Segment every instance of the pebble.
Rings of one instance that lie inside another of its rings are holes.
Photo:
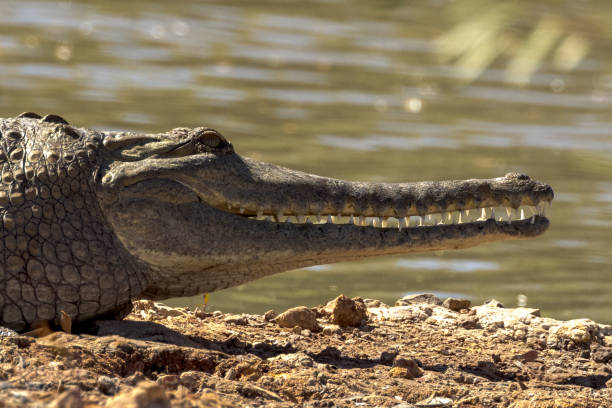
[[[115,395],[119,388],[119,379],[102,375],[98,377],[97,382],[97,386],[100,391],[101,392],[107,395]]]
[[[187,371],[180,374],[179,380],[181,385],[182,385],[193,392],[197,391],[199,387],[200,382],[202,373],[194,371]]]
[[[366,306],[368,308],[387,307],[383,302],[377,299],[373,299],[365,298],[367,299],[363,299],[363,302]]]
[[[438,305],[442,305],[443,301],[433,294],[429,293],[425,293],[423,294],[416,294],[408,295],[396,301],[395,306],[404,306],[414,304],[425,304]]]
[[[612,362],[612,347],[607,347],[600,345],[594,342],[591,346],[590,358],[591,357],[593,361],[600,363],[605,363]]]
[[[0,337],[13,337],[18,336],[18,333],[15,331],[11,329],[1,326],[0,327]]]
[[[401,368],[406,369],[410,377],[413,378],[422,377],[423,373],[422,369],[420,368],[417,360],[409,357],[401,356],[397,356],[393,362],[393,368]]]
[[[168,389],[176,389],[179,383],[179,378],[178,376],[173,374],[168,374],[170,375],[163,375],[158,377],[156,382],[161,385]]]
[[[442,306],[457,312],[463,309],[469,309],[471,304],[470,300],[466,299],[452,298],[452,297],[444,300]]]
[[[590,319],[575,319],[563,322],[559,325],[550,329],[547,341],[547,346],[555,348],[566,348],[575,345],[580,346],[590,344],[599,329],[598,325]]]
[[[332,323],[342,327],[352,326],[357,327],[361,326],[362,321],[367,318],[366,307],[363,301],[359,298],[350,299],[344,295],[341,295],[328,303],[324,308],[325,312],[329,314]]]
[[[245,316],[235,315],[226,316],[223,320],[224,323],[238,325],[243,325],[243,326],[248,324],[248,320]]]
[[[392,367],[389,371],[389,375],[396,378],[415,379],[416,377],[411,371],[410,369],[403,367]]]
[[[288,354],[281,354],[275,357],[269,358],[268,361],[281,361],[291,367],[314,367],[314,360],[309,355],[304,352],[300,351],[300,352]]]
[[[84,405],[81,395],[81,390],[75,386],[70,388],[63,392],[51,402],[48,406],[50,408],[82,408]]]
[[[270,321],[274,319],[278,315],[276,311],[272,310],[268,310],[263,316],[265,321]]]
[[[322,333],[325,335],[334,335],[341,336],[342,334],[342,329],[337,325],[328,325],[323,327]]]
[[[517,356],[517,359],[521,360],[523,362],[532,362],[536,360],[538,356],[538,351],[534,350],[530,350],[526,352]]]
[[[298,326],[303,329],[307,329],[313,331],[319,331],[320,329],[316,317],[316,313],[304,306],[299,306],[287,310],[276,317],[274,320],[280,327],[291,328]]]
[[[153,407],[158,408],[171,408],[169,397],[161,386],[150,381],[142,381],[131,391],[118,395],[106,402],[106,407],[139,408],[149,408]]]

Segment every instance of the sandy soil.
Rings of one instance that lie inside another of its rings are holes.
[[[298,307],[277,315],[272,311],[262,315],[239,315],[169,307],[149,301],[135,302],[133,312],[123,321],[99,321],[71,329],[79,335],[59,331],[38,339],[3,330],[0,336],[0,407],[24,406],[77,407],[298,407],[612,407],[612,327],[584,319],[563,322],[539,316],[538,309],[506,308],[495,301],[474,308],[460,299],[448,299],[443,303],[433,295],[420,295],[402,299],[391,307],[374,300],[349,299],[341,296],[326,305],[314,308]]]

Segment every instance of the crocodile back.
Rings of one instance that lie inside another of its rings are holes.
[[[35,114],[27,113],[13,119],[0,119],[0,234],[0,325],[22,330],[38,320],[57,320],[62,310],[74,320],[82,320],[107,312],[127,303],[138,295],[146,285],[146,276],[115,236],[105,219],[95,195],[96,176],[102,163],[102,144],[104,133],[76,128],[69,125],[60,117],[51,114],[43,118]]]

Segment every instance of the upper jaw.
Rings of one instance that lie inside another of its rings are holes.
[[[405,183],[364,183],[339,180],[312,175],[244,158],[240,162],[249,178],[235,179],[228,174],[224,186],[213,186],[208,179],[206,189],[198,190],[198,183],[195,179],[192,186],[202,201],[223,211],[258,221],[291,224],[334,224],[346,227],[368,227],[397,229],[483,222],[490,219],[499,222],[510,223],[526,220],[531,221],[522,229],[528,234],[529,225],[535,225],[537,216],[544,218],[554,196],[552,188],[523,174],[511,173],[495,179],[477,179],[454,181]]]

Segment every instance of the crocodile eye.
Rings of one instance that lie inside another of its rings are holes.
[[[205,144],[207,146],[214,148],[218,147],[224,142],[224,138],[220,134],[214,130],[210,129],[207,129],[200,132],[196,135],[194,139],[198,142]]]

